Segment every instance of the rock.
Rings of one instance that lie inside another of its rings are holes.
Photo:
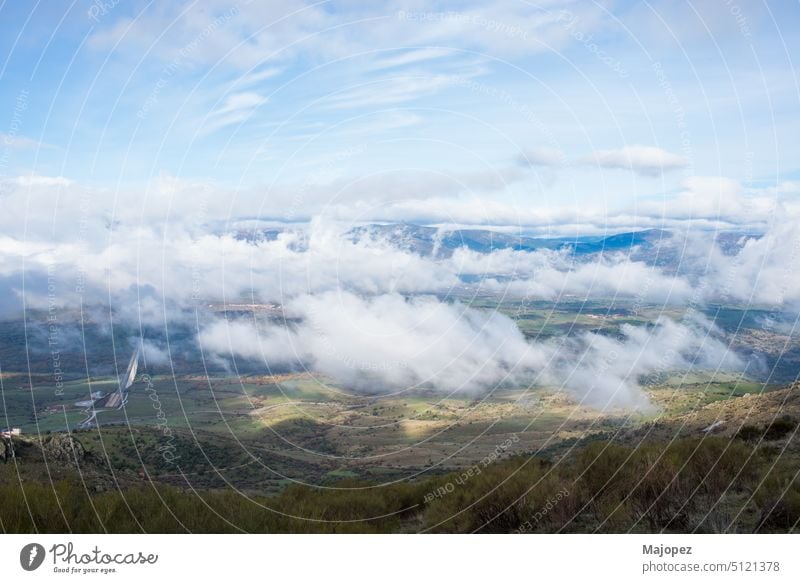
[[[723,429],[724,424],[722,420],[716,420],[715,422],[700,431],[707,434],[717,432]]]
[[[46,459],[68,462],[82,461],[86,456],[86,452],[84,446],[74,435],[57,433],[52,435],[45,440],[42,445],[42,449]]]

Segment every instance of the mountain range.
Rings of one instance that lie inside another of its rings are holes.
[[[450,257],[456,249],[464,248],[481,253],[507,249],[532,252],[542,250],[566,251],[576,257],[588,259],[599,254],[622,253],[629,255],[630,259],[664,267],[677,266],[683,253],[683,249],[675,233],[661,229],[649,229],[611,234],[564,237],[536,237],[520,233],[514,234],[487,229],[471,228],[447,230],[438,227],[418,225],[409,223],[392,223],[388,224],[371,224],[354,227],[345,234],[345,239],[353,242],[376,241],[385,242],[396,248],[425,257],[444,258]],[[234,234],[237,238],[254,242],[275,240],[282,233],[291,231],[300,233],[299,241],[293,245],[295,250],[303,250],[307,245],[307,233],[288,227],[262,230],[239,230]],[[747,238],[759,238],[757,234],[738,232],[716,232],[710,234],[725,254],[736,254]]]

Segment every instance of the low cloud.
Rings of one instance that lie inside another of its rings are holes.
[[[639,199],[634,206],[609,209],[598,202],[578,206],[533,204],[529,198],[517,198],[514,193],[531,185],[526,183],[534,173],[517,163],[500,166],[478,167],[470,171],[394,170],[351,179],[349,165],[359,150],[343,151],[320,162],[301,183],[278,183],[268,188],[227,189],[209,181],[180,179],[164,173],[152,179],[143,190],[91,188],[61,176],[29,175],[0,180],[0,196],[5,207],[29,211],[25,221],[17,220],[17,213],[0,214],[0,232],[8,236],[32,241],[73,242],[78,238],[107,241],[109,227],[120,230],[165,228],[173,232],[216,233],[228,222],[255,221],[307,222],[317,217],[354,224],[358,222],[409,222],[419,224],[454,224],[509,227],[551,235],[591,235],[649,228],[764,231],[778,211],[800,217],[799,186],[789,181],[766,188],[747,188],[728,178],[695,176],[683,180],[679,192]],[[545,167],[536,172],[539,185],[556,174],[553,168]],[[33,200],[39,212],[31,212]]]
[[[487,252],[461,247],[444,254],[418,250],[413,239],[374,236],[353,238],[350,224],[320,219],[266,236],[259,230],[214,233],[193,223],[162,225],[121,225],[111,231],[69,223],[49,241],[0,235],[0,281],[5,291],[5,314],[19,309],[23,292],[29,309],[112,303],[115,309],[127,309],[134,303],[133,316],[161,321],[169,310],[191,308],[206,301],[247,297],[284,304],[299,296],[341,290],[363,295],[398,294],[449,294],[471,290],[503,296],[555,300],[568,296],[591,298],[636,298],[639,302],[680,305],[690,300],[752,302],[785,308],[800,304],[800,237],[792,211],[778,210],[765,233],[758,235],[719,235],[713,231],[687,230],[656,239],[645,253],[635,247],[582,256],[573,254],[570,248],[529,251],[506,248]],[[41,216],[28,222],[31,230],[52,228],[53,217]]]
[[[645,376],[695,368],[707,370],[742,370],[746,363],[728,349],[717,330],[706,319],[694,317],[678,323],[663,316],[651,327],[623,325],[619,339],[592,333],[545,342],[528,342],[512,319],[498,312],[479,311],[459,303],[445,303],[431,296],[408,298],[393,293],[367,298],[348,293],[331,293],[297,298],[290,305],[291,314],[300,322],[289,326],[265,322],[217,320],[200,332],[198,339],[205,353],[218,358],[242,358],[262,361],[267,369],[287,366],[315,371],[330,377],[346,387],[374,393],[396,393],[423,388],[458,394],[483,394],[505,386],[544,385],[567,392],[582,404],[603,409],[620,407],[641,410],[652,408],[639,383]]]

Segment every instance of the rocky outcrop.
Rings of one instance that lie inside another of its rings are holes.
[[[63,462],[73,463],[76,461],[82,461],[86,456],[86,451],[83,445],[77,438],[70,434],[57,433],[46,438],[42,443],[42,450],[47,461],[53,460]]]

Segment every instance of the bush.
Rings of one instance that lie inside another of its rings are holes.
[[[754,425],[743,425],[736,434],[736,438],[744,441],[753,442],[757,442],[762,438],[763,434],[763,430]]]
[[[755,532],[789,532],[800,522],[800,486],[795,482],[793,472],[782,473],[771,476],[759,490],[756,496],[760,509],[757,523],[754,529]]]
[[[764,427],[758,427],[754,425],[743,425],[736,434],[736,438],[746,441],[756,442],[762,439],[766,441],[773,441],[781,439],[794,431],[797,426],[797,421],[789,416],[784,416],[780,418],[773,420],[770,424]]]
[[[781,439],[795,430],[797,423],[794,419],[788,416],[784,416],[771,422],[764,433],[764,438],[771,441]]]

